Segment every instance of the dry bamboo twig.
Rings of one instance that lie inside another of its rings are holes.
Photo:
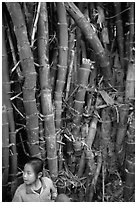
[[[40,3],[39,1],[36,13],[36,17],[34,23],[31,37],[31,43],[30,47],[33,47],[34,43],[34,39],[37,28],[38,19],[40,14],[41,1]]]

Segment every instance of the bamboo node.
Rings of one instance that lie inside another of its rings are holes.
[[[54,160],[58,158],[57,156],[53,157],[52,158],[47,156],[47,159],[50,160]]]
[[[67,69],[67,66],[63,65],[57,64],[58,67]]]
[[[38,145],[39,143],[39,141],[29,142],[28,140],[27,143],[29,146]]]
[[[56,24],[60,25],[64,25],[67,26],[69,24],[65,23],[61,23],[59,22]]]
[[[58,45],[59,49],[63,49],[63,51],[67,51],[68,49],[68,47],[63,46],[59,46]]]

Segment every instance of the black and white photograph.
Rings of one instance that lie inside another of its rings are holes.
[[[1,3],[2,15],[2,85],[2,138],[2,202],[135,202],[135,2],[107,2],[103,1],[97,2],[57,2],[15,2],[6,1]]]

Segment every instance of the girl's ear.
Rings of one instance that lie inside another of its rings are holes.
[[[39,172],[38,174],[38,178],[41,178],[42,176],[42,172]]]

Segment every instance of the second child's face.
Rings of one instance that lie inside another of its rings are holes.
[[[36,176],[34,171],[31,165],[30,164],[26,164],[24,167],[23,176],[24,183],[27,185],[31,185],[31,184],[35,183],[36,179]]]

